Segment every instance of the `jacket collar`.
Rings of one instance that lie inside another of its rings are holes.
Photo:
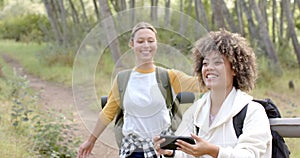
[[[234,87],[225,100],[211,125],[209,127],[209,123],[210,105],[211,107],[210,98],[210,92],[205,93],[196,103],[198,104],[194,114],[194,125],[198,126],[199,127],[203,130],[208,132],[209,130],[217,127],[223,124],[233,117],[248,103],[253,99],[253,97],[235,88]]]

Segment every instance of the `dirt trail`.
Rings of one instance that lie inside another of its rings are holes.
[[[83,141],[88,138],[91,132],[87,129],[92,129],[92,127],[95,123],[96,119],[98,115],[98,112],[92,111],[86,108],[80,107],[75,107],[73,98],[72,89],[62,84],[51,82],[45,81],[26,72],[20,64],[14,59],[8,55],[3,54],[2,57],[6,62],[10,66],[16,69],[17,73],[21,75],[26,75],[29,82],[29,86],[33,89],[37,91],[40,97],[40,102],[46,109],[50,107],[60,112],[66,111],[69,115],[70,111],[74,116],[73,120],[74,119],[78,125],[77,127],[79,130],[74,134],[78,137]],[[113,133],[112,128],[107,128],[100,137],[96,143],[94,148],[92,152],[91,158],[109,158],[118,157],[118,152],[114,145],[114,137]],[[81,120],[89,120],[84,122]]]

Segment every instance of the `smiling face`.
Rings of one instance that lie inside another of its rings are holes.
[[[235,74],[231,67],[231,65],[228,59],[222,55],[218,53],[212,52],[207,55],[204,59],[202,63],[202,78],[207,88],[211,90],[231,90],[233,86],[233,79]]]
[[[211,32],[207,35],[197,40],[193,49],[194,71],[199,78],[200,85],[203,89],[207,87],[205,82],[206,76],[201,75],[203,70],[207,71],[203,68],[203,61],[206,57],[208,59],[210,55],[209,54],[213,52],[222,56],[225,66],[231,66],[227,68],[232,70],[234,73],[233,81],[229,78],[235,88],[239,89],[243,91],[248,92],[254,88],[257,77],[256,59],[255,54],[253,50],[250,46],[246,39],[239,34],[229,32],[224,29],[220,29],[220,31]],[[212,84],[208,82],[207,85]]]
[[[157,45],[156,34],[150,29],[146,28],[142,28],[135,32],[132,41],[130,42],[130,46],[134,51],[136,59],[136,66],[138,67],[142,65],[153,63],[153,59],[155,55],[157,49]]]

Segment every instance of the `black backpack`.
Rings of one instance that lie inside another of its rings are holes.
[[[273,138],[272,141],[272,158],[289,158],[290,153],[289,149],[284,140],[282,136],[279,135],[277,131],[271,129],[271,133]],[[252,100],[259,103],[264,107],[264,108],[269,119],[270,118],[281,118],[281,115],[278,109],[274,103],[269,99],[265,99],[261,100],[257,99]],[[233,123],[237,138],[242,134],[243,123],[247,112],[248,103],[233,119]]]

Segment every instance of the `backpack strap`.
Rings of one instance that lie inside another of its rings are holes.
[[[173,110],[172,106],[173,100],[173,96],[172,92],[171,85],[167,69],[160,67],[156,67],[156,77],[158,85],[162,94],[165,99],[167,108]],[[173,111],[172,112],[173,114]]]
[[[123,108],[123,98],[125,93],[129,78],[131,74],[132,70],[130,69],[122,71],[118,74],[117,79],[117,83],[119,92],[120,100],[120,107]]]
[[[195,125],[195,134],[198,135],[200,128],[199,127]]]
[[[120,103],[119,105],[120,107],[118,113],[117,111],[117,116],[115,122],[118,122],[119,119],[123,117],[123,100],[126,89],[128,82],[130,76],[132,71],[131,69],[127,69],[129,70],[125,70],[118,73],[117,78],[117,83],[119,94],[120,99]]]
[[[171,85],[168,72],[167,69],[161,67],[157,67],[156,72],[157,81],[160,89],[165,99],[166,105],[169,112],[169,115],[171,119],[171,130],[174,131],[178,128],[181,122],[182,118],[182,113],[179,108],[179,101],[177,97],[173,98],[172,88]]]
[[[247,112],[248,104],[247,105],[243,107],[243,108],[238,114],[233,117],[233,124],[234,128],[237,138],[239,138],[239,136],[243,133],[242,129],[243,129],[244,120]]]

